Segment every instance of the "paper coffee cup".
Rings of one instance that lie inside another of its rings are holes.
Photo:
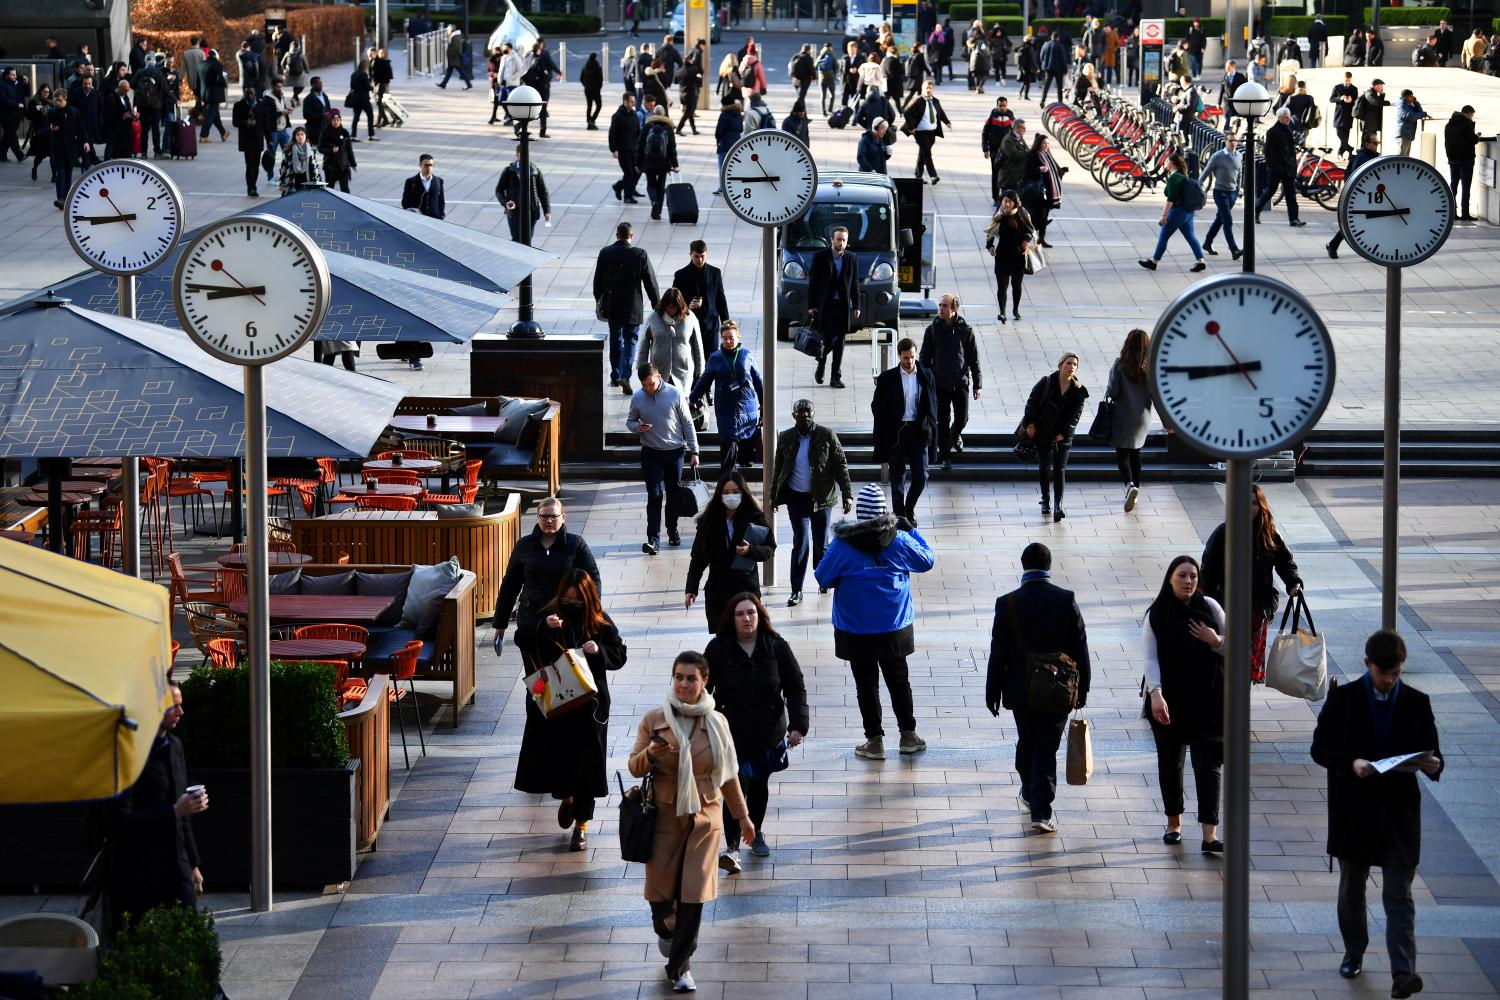
[[[205,786],[201,784],[189,785],[185,790],[185,793],[191,795],[196,795],[205,792]]]

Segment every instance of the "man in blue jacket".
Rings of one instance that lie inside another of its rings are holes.
[[[721,350],[709,355],[703,373],[691,391],[689,402],[694,408],[709,390],[713,389],[717,429],[721,448],[721,470],[726,472],[753,462],[755,438],[759,428],[763,387],[762,377],[751,358],[750,352],[741,346],[737,323],[726,319],[720,326]]]
[[[1040,99],[1041,105],[1046,106],[1049,86],[1055,85],[1058,100],[1063,100],[1064,79],[1069,65],[1069,50],[1055,33],[1041,48],[1039,59],[1043,76],[1043,87]]]

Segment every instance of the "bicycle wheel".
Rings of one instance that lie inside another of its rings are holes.
[[[1134,199],[1140,194],[1144,187],[1145,182],[1143,176],[1139,176],[1131,172],[1122,172],[1116,171],[1109,174],[1105,187],[1106,192],[1117,201],[1126,202]]]

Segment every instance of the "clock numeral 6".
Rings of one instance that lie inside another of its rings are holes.
[[[1273,397],[1260,397],[1258,401],[1260,408],[1260,417],[1265,418],[1270,418],[1274,416]]]
[[[247,322],[245,329],[245,336],[252,339],[257,336],[257,330],[253,322]]]

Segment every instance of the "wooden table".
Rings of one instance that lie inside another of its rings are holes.
[[[362,466],[364,470],[378,473],[383,470],[408,471],[421,476],[432,474],[442,469],[444,463],[430,459],[417,459],[407,458],[398,464],[391,460],[373,460],[364,462]]]
[[[119,467],[111,468],[102,466],[80,467],[75,466],[71,471],[72,482],[81,480],[90,481],[96,480],[104,481],[122,477],[122,471]]]
[[[123,460],[119,458],[99,457],[81,458],[71,460],[71,464],[74,469],[82,468],[109,468],[120,469],[123,465]]]
[[[64,489],[62,496],[63,505],[74,506],[81,506],[91,501],[94,495],[92,491],[83,491]],[[49,497],[47,489],[43,488],[21,494],[19,499],[45,507],[49,502]]]
[[[369,625],[387,611],[395,600],[390,596],[321,595],[303,594],[274,594],[269,596],[269,618],[274,623],[345,623]],[[227,604],[234,614],[243,617],[248,613],[247,598],[241,595]]]
[[[271,640],[268,648],[270,658],[286,660],[355,660],[362,657],[366,648],[365,644],[350,640],[328,639],[295,639],[293,640]]]
[[[425,488],[419,485],[414,485],[387,483],[381,482],[373,490],[367,485],[352,485],[343,489],[331,502],[351,502],[361,496],[391,496],[418,497],[425,492]]]
[[[31,531],[19,530],[0,529],[0,538],[2,538],[27,544],[31,544],[35,540],[36,533]]]
[[[108,489],[108,483],[91,477],[81,479],[67,479],[60,482],[64,493],[82,493],[93,495],[105,493]]]
[[[296,553],[272,551],[268,553],[268,566],[298,566],[313,562],[313,556],[303,553]],[[246,555],[242,552],[224,554],[217,557],[218,564],[226,568],[238,568],[242,569],[246,567]]]
[[[319,519],[370,520],[427,520],[434,521],[438,519],[437,513],[433,511],[400,511],[349,509],[328,515]]]
[[[436,415],[434,424],[429,424],[425,415],[401,415],[392,418],[388,426],[407,433],[430,434],[461,440],[480,441],[492,441],[504,422],[503,417],[484,415]]]

